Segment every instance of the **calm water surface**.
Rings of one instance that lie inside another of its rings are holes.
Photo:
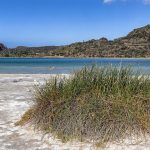
[[[118,66],[122,65],[125,66],[129,65],[133,67],[136,70],[140,69],[141,70],[143,74],[149,74],[150,72],[150,59],[133,59],[109,58],[0,58],[0,74],[59,74],[63,73],[64,74],[68,74],[74,71],[75,70],[79,69],[86,65],[87,66],[91,66],[95,64],[99,66],[104,66],[109,65]]]

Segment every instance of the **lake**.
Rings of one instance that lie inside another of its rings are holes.
[[[99,66],[113,65],[114,66],[122,66],[120,65],[126,66],[130,65],[135,70],[141,69],[139,70],[141,70],[143,74],[149,74],[150,72],[150,59],[138,58],[130,58],[132,59],[126,58],[0,58],[0,74],[68,74],[74,71],[75,70],[81,69],[84,66],[91,66],[95,64]]]

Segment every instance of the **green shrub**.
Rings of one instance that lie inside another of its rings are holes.
[[[99,68],[95,67],[87,68],[86,67],[81,70],[75,73],[68,78],[60,78],[58,77],[48,80],[45,85],[41,87],[36,89],[34,101],[34,105],[32,107],[33,110],[31,114],[30,121],[36,128],[41,130],[45,133],[52,133],[64,141],[72,140],[73,139],[77,139],[81,141],[90,140],[97,142],[103,143],[125,138],[129,136],[139,136],[147,134],[149,135],[150,131],[150,80],[149,76],[144,76],[137,73],[133,72],[131,68],[127,67],[122,67],[118,69],[117,67],[105,67]],[[29,111],[31,112],[31,108]]]

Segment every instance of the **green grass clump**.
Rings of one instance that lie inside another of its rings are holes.
[[[48,80],[45,85],[37,89],[35,94],[34,103],[32,107],[33,111],[29,110],[31,114],[30,120],[35,127],[36,128],[41,130],[45,133],[52,133],[63,141],[67,141],[73,139],[77,139],[81,141],[90,140],[102,143],[119,140],[129,136],[142,136],[150,133],[150,77],[141,75],[137,73],[133,73],[132,69],[128,67],[122,67],[118,69],[117,67],[102,67],[100,68],[96,67],[86,68],[74,73],[70,78],[60,78],[58,77]],[[21,118],[23,119],[27,117]]]

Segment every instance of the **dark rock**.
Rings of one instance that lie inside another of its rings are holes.
[[[4,44],[0,43],[0,51],[7,49]]]

